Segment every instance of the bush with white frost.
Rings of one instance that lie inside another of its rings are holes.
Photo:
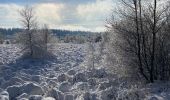
[[[34,58],[40,58],[49,56],[50,53],[48,51],[48,45],[47,45],[52,37],[51,33],[48,29],[47,25],[45,25],[44,24],[43,29],[39,29],[35,15],[36,15],[34,11],[33,7],[25,6],[27,7],[25,7],[21,10],[19,11],[21,24],[24,28],[23,32],[18,33],[16,36],[16,41],[21,44],[23,45],[23,47],[22,51],[23,51],[28,55]]]

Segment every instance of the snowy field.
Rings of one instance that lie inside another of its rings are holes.
[[[137,87],[129,88],[123,78],[118,80],[115,75],[107,72],[104,68],[100,68],[91,70],[88,70],[86,65],[84,63],[87,53],[86,46],[82,45],[74,44],[58,44],[54,50],[52,50],[55,56],[55,59],[30,59],[22,58],[22,54],[19,48],[15,45],[0,45],[0,57],[1,55],[0,64],[1,62],[0,69],[0,100],[119,100],[116,98],[123,98],[121,100],[139,100],[138,97],[141,100],[168,100],[168,88],[165,88],[166,85],[159,86],[160,84],[151,85],[147,85],[146,88],[138,89]]]

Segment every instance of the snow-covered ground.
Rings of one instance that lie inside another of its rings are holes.
[[[85,45],[81,44],[57,44],[55,49],[52,50],[56,58],[50,59],[34,59],[22,58],[22,54],[17,46],[18,45],[0,45],[0,64],[1,62],[0,69],[0,100],[117,100],[117,98],[123,98],[121,100],[138,100],[139,97],[142,100],[168,100],[168,96],[170,97],[168,90],[167,85],[163,84],[162,87],[158,84],[152,85],[148,85],[144,88],[140,89],[136,88],[138,87],[128,88],[125,79],[117,79],[116,75],[106,72],[105,68],[101,68],[90,70],[89,71],[84,63],[86,59],[87,50]]]

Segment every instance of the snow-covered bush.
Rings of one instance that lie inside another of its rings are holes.
[[[28,55],[34,58],[40,58],[49,56],[50,53],[48,51],[48,45],[46,45],[50,42],[48,41],[52,42],[52,41],[50,41],[51,38],[53,41],[54,43],[54,38],[53,40],[51,33],[48,29],[47,25],[44,25],[42,29],[39,29],[36,18],[35,17],[35,13],[33,7],[26,6],[26,8],[25,6],[22,10],[21,9],[19,13],[21,18],[20,18],[22,25],[25,29],[21,32],[17,34],[16,34],[15,38],[16,36],[16,41],[23,45],[23,51]]]

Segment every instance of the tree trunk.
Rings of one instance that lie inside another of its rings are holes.
[[[154,80],[154,72],[155,68],[154,70],[155,65],[154,67],[155,59],[155,51],[156,37],[156,31],[155,33],[156,25],[156,12],[157,0],[154,0],[154,11],[153,9],[154,17],[153,15],[154,19],[153,28],[152,33],[153,31],[152,36],[153,34],[152,40],[153,44],[152,45],[152,49],[151,62],[151,69],[150,76],[150,80],[153,84]]]

